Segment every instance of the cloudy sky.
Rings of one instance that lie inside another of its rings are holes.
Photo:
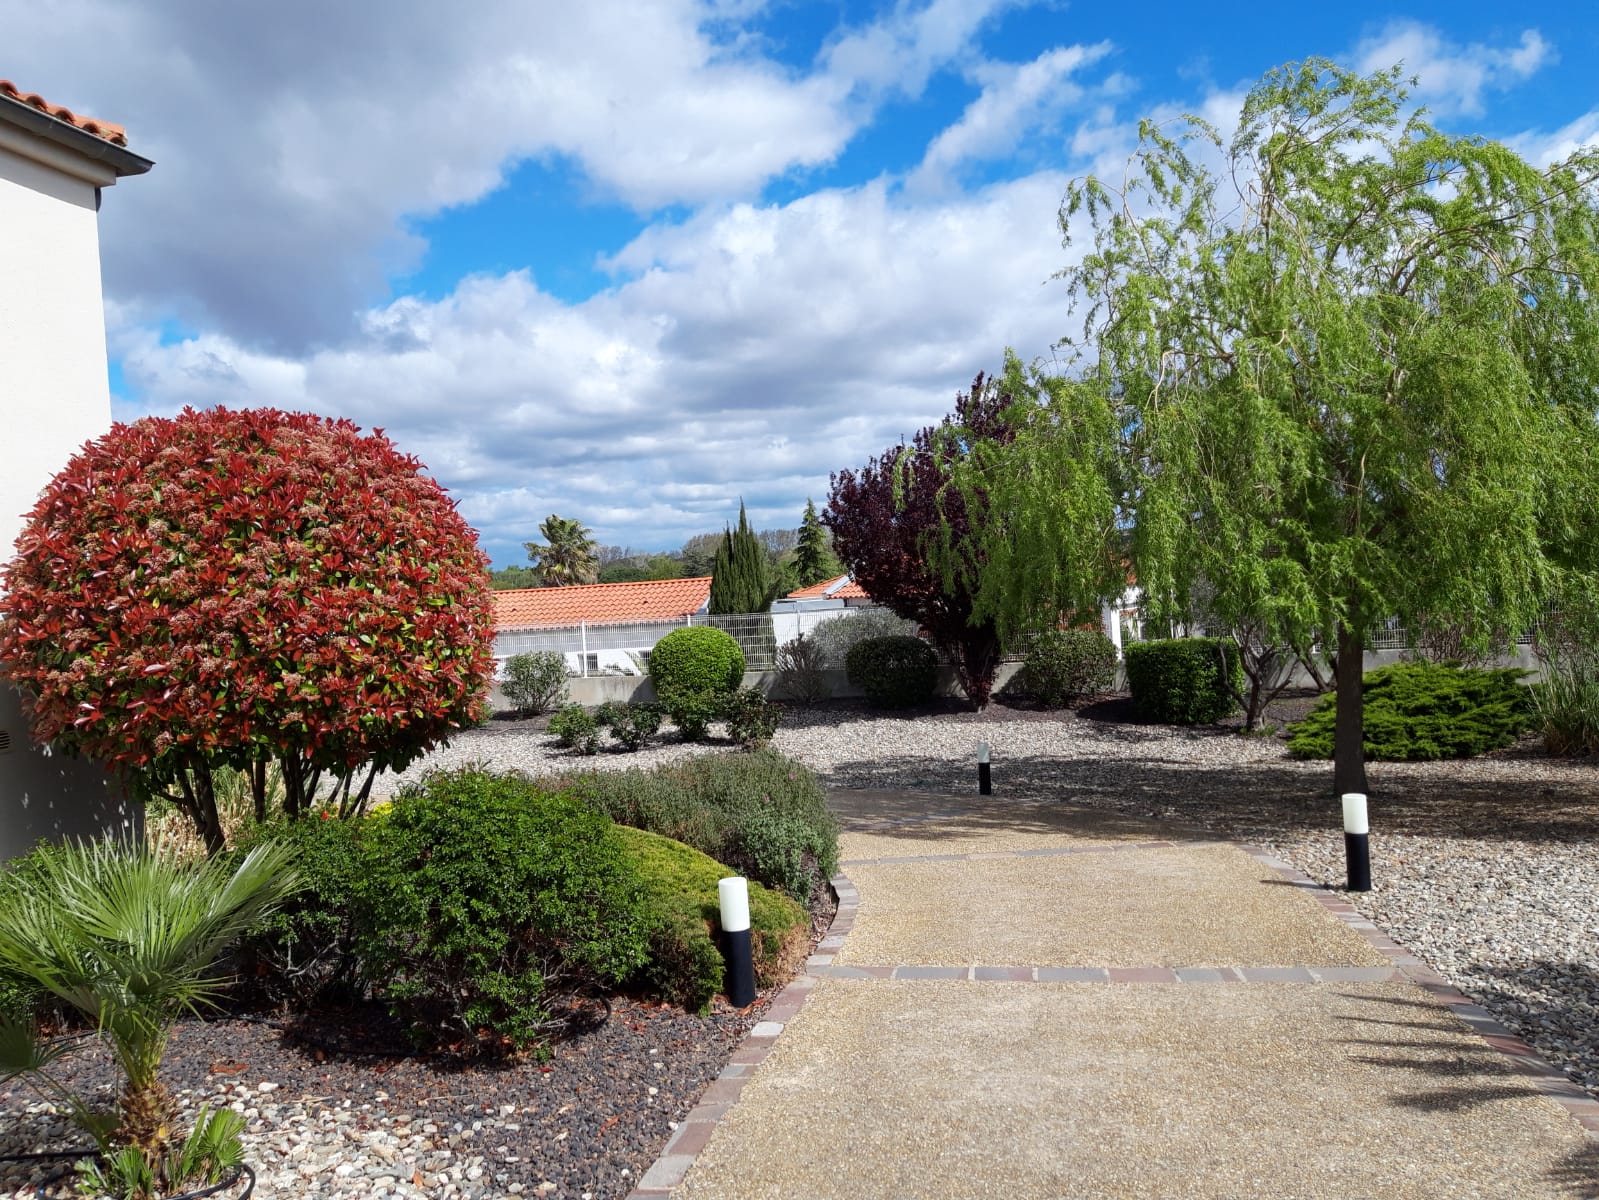
[[[1056,210],[1068,179],[1123,162],[1139,117],[1197,111],[1225,124],[1263,70],[1315,54],[1370,68],[1405,62],[1439,125],[1506,140],[1541,161],[1599,139],[1599,28],[1586,1],[1294,4],[1263,20],[1259,3],[1132,4],[943,0],[878,3],[735,0],[470,0],[276,0],[271,5],[200,0],[54,0],[6,5],[0,75],[74,109],[128,126],[131,146],[158,164],[105,196],[101,226],[114,407],[121,418],[218,403],[312,410],[383,428],[449,487],[499,566],[513,562],[547,513],[579,518],[604,542],[667,549],[732,517],[742,496],[757,526],[794,526],[807,496],[824,501],[830,471],[857,464],[948,411],[955,392],[1012,347],[1026,360],[1045,355],[1067,330]]]

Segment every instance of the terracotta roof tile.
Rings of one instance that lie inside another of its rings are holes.
[[[864,589],[846,574],[788,593],[788,599],[870,599]]]
[[[706,577],[640,582],[506,590],[494,592],[496,629],[587,624],[611,624],[661,620],[678,620],[703,610],[709,599],[711,579]]]
[[[9,80],[0,79],[0,95],[16,100],[77,128],[119,146],[127,147],[126,131],[124,127],[77,114],[62,106],[51,104],[36,93],[25,93]]]

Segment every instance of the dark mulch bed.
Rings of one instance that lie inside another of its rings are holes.
[[[292,1026],[257,1016],[185,1021],[176,1028],[163,1064],[162,1077],[172,1090],[210,1099],[230,1086],[257,1102],[297,1105],[311,1113],[351,1109],[357,1131],[380,1126],[420,1133],[426,1124],[437,1125],[436,1144],[486,1156],[495,1195],[517,1182],[526,1195],[541,1195],[539,1184],[554,1182],[556,1196],[622,1198],[635,1186],[670,1136],[669,1123],[684,1118],[780,989],[764,990],[750,1008],[735,1011],[719,997],[706,1017],[635,999],[612,997],[607,1015],[554,1044],[548,1059],[497,1060],[414,1054],[399,1027],[373,1006],[321,1011]],[[57,1064],[53,1074],[77,1091],[109,1088],[115,1075],[108,1057],[90,1040]],[[811,904],[813,947],[831,923],[836,901],[824,888]],[[15,1083],[0,1089],[0,1121],[11,1124],[7,1111],[38,1098]],[[250,1143],[275,1137],[271,1130],[246,1133]],[[261,1083],[277,1084],[269,1097],[259,1094]]]

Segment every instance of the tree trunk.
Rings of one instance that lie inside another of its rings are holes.
[[[1338,628],[1338,653],[1335,672],[1336,700],[1334,792],[1339,795],[1368,792],[1363,741],[1363,648],[1360,634],[1341,622]]]
[[[216,800],[213,777],[209,764],[198,762],[191,769],[194,781],[194,800],[196,812],[196,821],[209,855],[214,856],[222,852],[225,847],[225,836],[220,821]]]

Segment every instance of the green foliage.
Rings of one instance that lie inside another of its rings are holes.
[[[736,641],[724,631],[706,626],[691,626],[671,631],[652,648],[649,660],[649,673],[658,695],[663,699],[674,693],[708,693],[720,696],[729,695],[741,685],[745,668],[744,656]]]
[[[822,525],[813,501],[808,496],[798,537],[794,565],[798,587],[808,587],[843,574],[842,564],[832,550],[827,532]]]
[[[780,889],[803,903],[837,871],[838,827],[815,775],[800,764],[768,749],[749,754],[705,755],[649,770],[591,772],[545,782],[547,787],[573,790],[621,823],[678,840],[768,886]]]
[[[540,586],[561,586],[594,583],[597,575],[597,547],[589,529],[581,525],[579,521],[551,514],[538,528],[545,541],[524,543],[524,547],[539,576]]]
[[[642,702],[634,702],[622,706],[611,723],[611,732],[623,750],[631,752],[641,750],[658,731],[662,722],[663,711],[660,705]]]
[[[1599,384],[1599,196],[1599,149],[1588,147],[1540,170],[1499,140],[1440,132],[1406,96],[1399,67],[1363,77],[1316,58],[1269,72],[1249,94],[1230,145],[1205,122],[1145,123],[1125,176],[1074,180],[1059,214],[1071,258],[1063,272],[1080,325],[1063,344],[1070,371],[1030,372],[1013,362],[1021,431],[1012,445],[961,463],[959,489],[1005,517],[979,526],[989,568],[980,575],[977,611],[1014,630],[1045,613],[1123,590],[1129,556],[1153,615],[1184,619],[1197,584],[1210,580],[1219,628],[1257,617],[1265,642],[1301,648],[1320,643],[1351,664],[1377,622],[1436,614],[1487,614],[1479,630],[1529,628],[1548,596],[1594,580],[1599,547],[1599,430],[1592,401]],[[1337,790],[1364,791],[1359,762],[1336,767]]]
[[[702,742],[708,737],[710,723],[724,716],[729,697],[717,693],[684,691],[667,693],[662,707],[678,729],[683,740],[689,742]]]
[[[495,590],[512,590],[540,587],[540,576],[534,568],[517,565],[512,566],[491,571],[489,576],[491,588]]]
[[[917,622],[899,616],[885,606],[853,609],[842,615],[818,622],[810,635],[815,644],[822,666],[832,669],[844,669],[849,650],[858,642],[871,638],[891,636],[916,636]]]
[[[777,582],[769,556],[749,524],[745,507],[741,502],[737,529],[726,531],[714,561],[708,610],[709,614],[740,614],[767,612],[775,595]]]
[[[365,868],[360,884],[358,954],[390,1007],[431,1042],[448,1028],[472,1042],[535,1045],[551,1031],[551,990],[588,981],[617,982],[646,962],[650,920],[641,885],[608,818],[581,799],[547,792],[523,776],[467,770],[430,774],[417,789],[402,793],[363,835]]]
[[[1401,663],[1371,671],[1364,676],[1364,746],[1366,759],[1399,761],[1470,757],[1513,744],[1535,721],[1532,692],[1518,682],[1524,673],[1516,668],[1482,669],[1427,663]],[[1328,696],[1302,721],[1290,726],[1289,750],[1304,758],[1331,758],[1333,751],[1336,696]]]
[[[704,1010],[723,985],[724,963],[713,934],[719,922],[718,881],[736,872],[677,840],[626,826],[616,827],[626,853],[643,882],[647,901],[655,920],[650,937],[650,956],[640,976],[655,993],[690,1010]],[[809,924],[806,912],[789,897],[752,881],[749,886],[752,945],[757,982],[761,987],[778,983],[799,964],[808,945]]]
[[[845,662],[847,677],[852,685],[862,688],[869,703],[878,708],[907,708],[923,704],[931,699],[937,682],[937,654],[930,645],[918,638],[907,636],[889,636],[865,639],[854,644],[847,653]]]
[[[168,1172],[196,1167],[182,1156],[177,1106],[157,1074],[170,1034],[179,1017],[215,1001],[225,982],[215,966],[222,953],[273,909],[297,884],[288,849],[262,844],[236,862],[214,859],[189,863],[109,838],[35,854],[23,868],[6,873],[0,910],[0,967],[8,977],[26,979],[91,1021],[123,1077],[116,1118],[108,1120],[54,1079],[49,1069],[61,1046],[40,1046],[30,1026],[0,1018],[0,1080],[20,1076],[51,1099],[64,1103],[96,1141],[102,1155],[146,1174],[163,1195],[189,1181]]]
[[[228,853],[230,860],[240,860],[258,845],[268,843],[285,846],[293,856],[300,879],[299,889],[263,919],[241,942],[241,986],[268,1004],[285,1003],[302,1010],[327,997],[346,998],[360,994],[365,981],[354,951],[358,898],[365,869],[360,843],[368,822],[318,817],[291,821],[280,819],[248,829]]]
[[[809,707],[830,696],[831,687],[826,675],[823,653],[814,639],[800,633],[792,640],[778,647],[774,660],[777,677],[777,689],[784,698]]]
[[[595,715],[588,712],[582,705],[573,703],[565,706],[550,719],[547,731],[557,739],[557,744],[564,748],[575,749],[579,754],[590,755],[597,754],[600,746],[600,722]]]
[[[1533,689],[1538,723],[1542,726],[1546,750],[1555,755],[1584,755],[1599,754],[1599,655],[1584,648],[1559,655],[1550,660],[1543,685]]]
[[[1067,629],[1047,631],[1036,636],[1029,646],[1023,663],[1021,684],[1025,692],[1045,707],[1058,708],[1109,690],[1114,685],[1116,664],[1115,646],[1107,635],[1100,630]]]
[[[723,713],[729,736],[746,750],[756,750],[768,744],[780,723],[782,713],[779,707],[769,702],[760,688],[751,687],[740,689],[726,701]]]
[[[124,1147],[100,1159],[87,1159],[77,1164],[80,1187],[90,1195],[129,1200],[168,1194],[163,1188],[163,1180],[189,1181],[188,1187],[217,1185],[244,1161],[242,1138],[247,1118],[231,1109],[202,1106],[196,1115],[194,1127],[182,1143],[153,1162],[134,1147]]]
[[[568,685],[565,655],[558,651],[537,651],[510,656],[506,661],[501,686],[502,693],[522,716],[542,714],[566,700]]]
[[[1236,646],[1230,638],[1179,638],[1129,644],[1125,649],[1125,663],[1128,685],[1136,712],[1144,719],[1161,723],[1190,725],[1214,722],[1236,711],[1237,703],[1234,692],[1243,687],[1243,675]]]

